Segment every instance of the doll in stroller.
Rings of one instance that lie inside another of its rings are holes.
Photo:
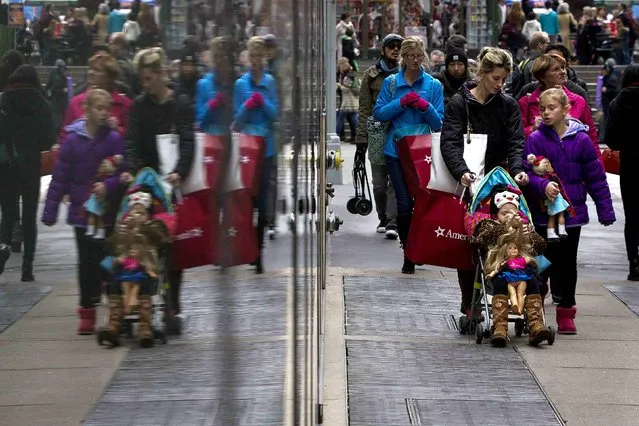
[[[508,338],[508,322],[514,322],[517,337],[525,333],[529,334],[529,344],[535,346],[544,341],[553,344],[555,335],[554,327],[545,327],[541,281],[538,275],[550,265],[543,255],[546,245],[544,239],[534,231],[528,207],[516,184],[504,169],[497,167],[485,176],[478,186],[465,218],[467,231],[475,250],[477,263],[472,301],[459,321],[459,329],[462,334],[474,334],[477,343],[481,343],[484,338],[491,338],[491,343],[496,346],[504,346]]]
[[[120,335],[124,330],[132,338],[134,323],[138,323],[138,339],[142,347],[152,347],[156,338],[166,344],[166,336],[164,322],[165,301],[166,281],[165,264],[174,224],[174,218],[171,201],[162,186],[161,178],[151,169],[143,169],[138,175],[127,191],[117,218],[115,231],[108,240],[109,255],[101,264],[108,271],[110,277],[102,293],[97,338],[100,345],[106,342],[113,346],[120,346]]]

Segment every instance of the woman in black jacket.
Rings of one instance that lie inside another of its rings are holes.
[[[2,112],[0,119],[0,131],[5,157],[0,156],[0,203],[2,218],[2,226],[0,252],[0,275],[10,254],[8,245],[11,241],[14,225],[20,216],[20,207],[19,200],[22,196],[22,222],[24,246],[21,281],[34,281],[33,266],[37,235],[37,212],[40,193],[40,152],[50,149],[55,139],[52,110],[43,93],[36,69],[30,65],[20,65],[10,77],[0,100],[0,108]]]
[[[156,143],[156,136],[176,133],[179,137],[179,159],[175,168],[166,178],[172,185],[177,185],[189,175],[194,155],[194,109],[186,95],[179,95],[167,87],[167,75],[163,66],[165,58],[163,51],[158,48],[152,48],[142,54],[138,62],[138,73],[144,92],[135,99],[130,108],[126,137],[127,160],[130,168],[130,173],[123,173],[123,180],[131,182],[134,173],[144,167],[150,167],[159,171],[160,161]],[[170,320],[180,313],[180,292],[183,270],[170,270],[169,275],[171,304],[172,310],[167,312]],[[168,325],[177,325],[175,332],[179,332],[179,321],[169,321]],[[144,305],[149,295],[140,298],[140,307]]]
[[[639,190],[636,181],[634,169],[639,161],[639,146],[634,138],[630,136],[636,132],[636,119],[639,106],[639,64],[632,64],[627,67],[623,74],[620,93],[611,103],[609,109],[609,118],[606,128],[604,142],[612,149],[620,151],[620,186],[625,216],[625,225],[624,234],[629,265],[628,280],[639,282]]]
[[[474,179],[463,157],[464,147],[464,135],[467,130],[467,123],[470,122],[473,134],[487,134],[487,147],[485,155],[485,167],[486,173],[499,165],[505,167],[520,185],[528,184],[528,177],[524,171],[522,161],[522,154],[525,141],[519,107],[516,101],[502,92],[505,82],[513,67],[512,58],[509,52],[498,48],[486,47],[479,53],[479,82],[467,82],[450,100],[446,108],[441,135],[441,153],[446,164],[453,177],[466,187],[470,186]],[[461,311],[465,314],[471,302],[474,279],[474,271],[457,270],[462,297]]]

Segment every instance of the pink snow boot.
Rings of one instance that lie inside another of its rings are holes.
[[[556,311],[556,319],[558,328],[557,332],[560,334],[577,334],[577,329],[574,321],[576,314],[576,307],[566,308],[561,307],[557,306]]]

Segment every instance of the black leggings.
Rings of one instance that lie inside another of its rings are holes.
[[[74,227],[76,244],[78,255],[78,282],[80,293],[80,298],[79,303],[82,308],[93,308],[100,300],[101,289],[102,283],[108,279],[108,273],[99,265],[106,255],[105,240],[96,240],[85,235],[87,229],[80,227]],[[106,228],[107,235],[111,235],[111,229]]]
[[[620,177],[620,186],[624,211],[625,217],[625,222],[624,233],[627,255],[629,261],[637,261],[639,258],[639,216],[637,213],[639,210],[639,198],[637,193],[636,184],[634,184],[633,179],[629,176],[627,172],[622,171]]]
[[[568,237],[563,240],[556,242],[549,243],[545,255],[552,264],[542,275],[546,282],[549,278],[553,295],[560,297],[561,300],[558,306],[565,308],[570,308],[576,305],[575,295],[577,280],[577,259],[579,243],[581,231],[581,227],[567,228]],[[537,232],[544,237],[547,235],[546,228],[539,226]]]
[[[10,167],[4,164],[0,169],[0,207],[2,218],[0,237],[0,243],[10,244],[13,233],[14,225],[22,220],[24,249],[23,256],[24,261],[33,262],[36,248],[37,232],[37,215],[40,192],[40,171],[33,166],[21,164]],[[22,201],[22,215],[20,215],[20,197]]]

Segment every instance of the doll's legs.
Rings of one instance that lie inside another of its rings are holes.
[[[559,237],[556,231],[556,216],[549,216],[548,220],[547,229],[547,238],[550,242],[551,241],[559,239]]]
[[[568,235],[566,230],[565,219],[565,212],[561,212],[557,214],[558,228],[558,233],[559,237],[564,238]]]
[[[517,298],[519,310],[519,314],[523,314],[524,309],[524,305],[526,294],[527,283],[525,281],[521,281],[517,286]]]
[[[96,216],[92,214],[89,213],[87,216],[87,226],[85,234],[87,236],[91,236],[95,235],[96,229]]]
[[[513,313],[517,314],[518,315],[520,314],[517,293],[517,288],[514,286],[518,283],[509,283],[508,286],[509,299]]]
[[[101,216],[95,216],[96,227],[96,231],[94,237],[96,239],[104,240],[106,237],[103,220]]]

